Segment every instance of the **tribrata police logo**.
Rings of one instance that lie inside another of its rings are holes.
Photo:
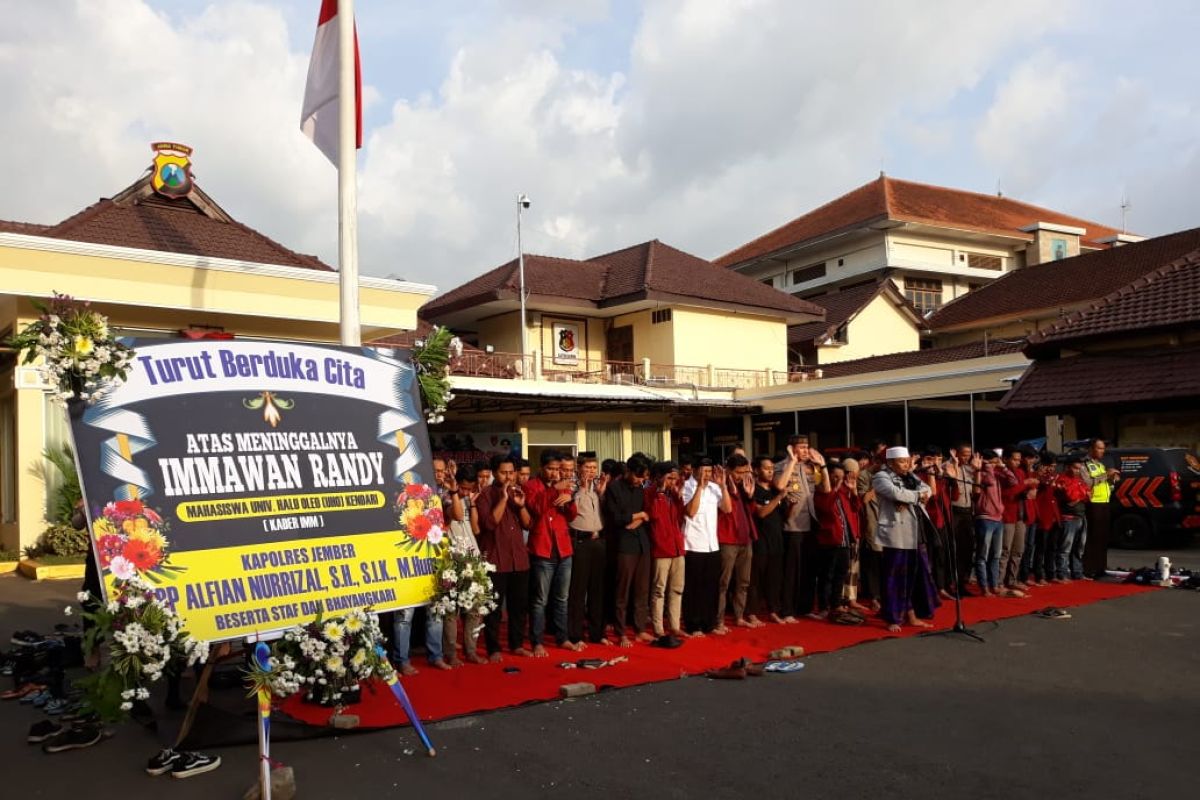
[[[152,170],[152,187],[157,193],[173,198],[185,196],[190,192],[193,184],[190,157],[192,149],[184,145],[170,142],[159,142],[151,145],[156,154],[154,160]]]

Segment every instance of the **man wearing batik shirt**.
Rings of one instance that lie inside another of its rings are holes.
[[[857,484],[847,482],[845,468],[838,463],[828,467],[820,455],[814,451],[813,456],[823,477],[814,500],[819,522],[818,539],[819,552],[818,573],[818,614],[835,622],[844,622],[850,604],[843,596],[844,585],[850,566],[852,552],[860,534],[860,521],[861,505],[857,493]],[[851,621],[857,623],[862,617],[858,617]]]
[[[512,457],[499,458],[495,470],[495,483],[480,493],[476,503],[481,529],[480,546],[487,560],[497,567],[491,576],[494,591],[497,596],[497,608],[487,616],[485,627],[485,639],[490,661],[497,663],[501,661],[500,629],[505,609],[508,615],[508,645],[511,653],[520,656],[532,655],[524,646],[529,587],[529,556],[522,534],[522,528],[528,528],[531,522],[523,490],[516,483],[516,467]]]
[[[923,513],[919,507],[934,491],[912,474],[912,459],[906,447],[892,447],[885,450],[886,467],[876,473],[871,482],[879,504],[879,515],[876,536],[883,549],[882,572],[884,586],[880,612],[889,632],[900,632],[902,624],[927,628],[931,625],[923,620],[931,619],[940,602],[930,571],[926,552],[921,542],[921,529]]]
[[[597,458],[594,452],[580,453],[578,485],[574,494],[575,516],[569,523],[574,554],[568,604],[568,640],[578,645],[584,643],[584,624],[586,615],[588,639],[593,643],[606,643],[604,613],[604,582],[606,566],[606,541],[602,534],[603,524],[601,505],[607,476],[600,477]]]
[[[775,486],[786,491],[788,508],[785,526],[785,549],[783,603],[786,614],[785,621],[795,621],[797,616],[811,614],[815,602],[817,545],[815,532],[816,514],[813,499],[816,475],[813,465],[808,437],[803,435],[790,436],[787,458],[775,465]]]
[[[743,455],[735,454],[730,456],[726,463],[724,492],[729,501],[730,510],[718,514],[718,540],[721,557],[721,572],[718,586],[716,620],[713,633],[723,634],[728,632],[724,622],[727,597],[732,586],[732,618],[736,627],[755,627],[762,624],[745,619],[746,602],[751,576],[753,542],[756,537],[752,508],[753,478],[749,460]]]
[[[721,559],[717,530],[719,511],[731,511],[731,503],[722,488],[725,472],[706,457],[695,461],[692,478],[684,484],[682,498],[685,504],[685,581],[683,603],[684,624],[691,635],[703,635],[713,631],[717,620],[717,599],[721,569]]]
[[[570,481],[560,478],[561,457],[555,451],[544,451],[541,456],[541,469],[539,475],[525,483],[526,505],[532,519],[528,544],[531,560],[533,598],[531,604],[531,639],[534,657],[547,657],[543,641],[546,629],[547,606],[551,611],[555,638],[557,646],[572,650],[582,649],[567,639],[567,610],[573,550],[568,524],[576,515]]]
[[[747,621],[758,623],[756,612],[765,607],[769,621],[782,624],[783,618],[781,605],[784,544],[783,526],[786,515],[785,501],[786,491],[774,486],[774,463],[769,457],[761,456],[756,459],[756,482],[753,497],[753,505],[758,537],[753,544],[752,575],[748,603]]]
[[[681,605],[685,582],[684,538],[683,533],[684,507],[680,490],[678,469],[673,461],[655,463],[652,471],[653,485],[645,490],[645,510],[649,517],[648,523],[651,537],[654,565],[650,615],[654,635],[660,638],[668,634],[675,637],[683,637],[681,617]]]
[[[957,561],[955,569],[959,579],[959,586],[955,588],[960,596],[965,596],[965,588],[973,569],[975,543],[974,498],[978,492],[976,469],[973,465],[974,455],[971,445],[963,443],[953,450],[951,456],[943,465],[943,473],[953,481],[953,494],[951,501],[953,512],[953,534]]]

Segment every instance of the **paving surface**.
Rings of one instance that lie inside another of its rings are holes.
[[[457,797],[614,797],[999,798],[1150,797],[1194,792],[1200,731],[1200,593],[1166,590],[1074,609],[1070,621],[1021,618],[979,627],[986,644],[942,638],[885,641],[810,658],[801,673],[725,682],[689,679],[438,723],[428,729],[440,752],[434,760],[420,754],[415,735],[407,729],[276,744],[273,755],[296,768],[302,798]],[[115,737],[87,750],[49,756],[24,743],[25,729],[42,715],[11,702],[0,705],[0,763],[5,763],[5,796],[59,798],[80,795],[104,798],[163,791],[180,800],[237,797],[254,779],[255,755],[251,747],[221,748],[222,769],[187,780],[147,777],[140,768],[159,745],[153,734],[133,726],[120,727]],[[0,634],[6,642],[13,629],[49,626],[75,591],[74,582],[38,584],[0,575]]]

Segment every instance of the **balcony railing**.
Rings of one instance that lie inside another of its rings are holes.
[[[776,370],[731,369],[709,365],[674,365],[654,363],[649,361],[619,361],[604,359],[581,360],[573,365],[555,363],[552,357],[472,350],[451,361],[452,375],[506,379],[525,379],[567,383],[656,386],[667,388],[743,389],[766,387],[789,382],[788,372]]]

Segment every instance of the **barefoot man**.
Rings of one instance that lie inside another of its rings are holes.
[[[932,627],[922,619],[930,619],[940,602],[930,572],[927,556],[921,543],[921,506],[934,490],[912,474],[912,460],[906,447],[891,447],[886,450],[886,466],[872,478],[872,487],[880,504],[876,539],[883,546],[882,561],[883,592],[881,613],[889,632],[900,632],[902,623],[919,627]]]

